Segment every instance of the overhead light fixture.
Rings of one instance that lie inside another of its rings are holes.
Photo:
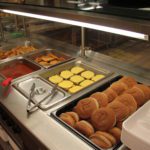
[[[72,0],[68,0],[67,3],[76,4],[83,3],[80,1]]]
[[[79,8],[82,10],[87,10],[85,11],[90,10],[94,10],[96,8],[92,6],[90,6],[88,7]]]
[[[99,9],[104,7],[100,6],[91,6],[93,5],[90,6],[82,7],[79,9],[87,11],[90,10]]]
[[[130,37],[139,39],[144,40],[149,40],[149,39],[148,35],[140,33],[130,31],[116,28],[106,26],[98,25],[90,23],[83,22],[72,20],[60,18],[48,16],[35,14],[24,12],[17,11],[4,9],[0,9],[0,11],[7,13],[23,16],[33,18],[46,20],[62,23],[66,24],[73,25],[81,27],[90,28],[88,29],[93,29],[106,32],[117,34]]]

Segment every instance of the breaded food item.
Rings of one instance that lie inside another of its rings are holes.
[[[41,57],[37,57],[35,60],[35,62],[39,63],[40,62],[42,61]]]
[[[47,56],[55,59],[59,59],[59,57],[52,53],[48,53]]]
[[[112,128],[113,128],[116,123],[116,117],[114,112],[111,108],[105,107],[101,107],[103,108],[98,108],[100,109],[96,110],[92,113],[91,120],[93,126],[98,130],[102,131],[106,131]]]
[[[134,86],[137,87],[142,90],[145,96],[145,101],[149,100],[150,98],[150,88],[147,86],[143,84],[138,84]]]
[[[57,84],[63,81],[63,78],[58,75],[54,75],[54,76],[49,77],[49,81],[55,84]]]
[[[54,65],[60,62],[61,61],[55,60],[51,60],[53,61],[49,61],[51,62],[48,64],[53,65]]]
[[[94,134],[90,136],[90,140],[99,147],[102,148],[107,149],[112,147],[113,146],[110,140],[108,139],[104,136],[100,134],[94,133]]]
[[[94,129],[92,125],[88,122],[84,120],[77,122],[75,126],[75,129],[87,137],[88,137],[94,133]]]
[[[41,65],[44,66],[49,66],[49,63],[44,61],[42,61],[38,63]]]
[[[42,56],[41,59],[46,62],[54,60],[54,58],[47,56]]]
[[[70,80],[71,81],[75,83],[76,84],[78,84],[84,80],[84,78],[79,75],[75,75],[71,77]]]
[[[116,120],[117,122],[120,121],[125,120],[129,115],[129,110],[127,106],[120,102],[115,100],[115,101],[112,102],[108,104],[108,107],[112,109],[114,112],[116,116]]]
[[[94,75],[94,72],[90,71],[85,71],[81,73],[81,76],[87,79],[92,79],[90,78],[94,77],[95,73]]]
[[[110,86],[118,95],[119,95],[123,93],[124,91],[128,89],[128,86],[123,82],[116,82],[114,83]]]
[[[127,91],[124,92],[130,94],[134,97],[135,101],[136,99],[137,105],[138,107],[142,106],[145,102],[145,96],[143,91],[137,87],[133,86],[135,87],[131,87],[133,88],[127,90]]]
[[[92,81],[96,81],[95,82],[104,78],[105,78],[105,75],[101,74],[97,75],[95,75],[92,79]]]
[[[67,80],[64,80],[58,84],[58,86],[66,90],[67,90],[72,87],[73,87],[73,83],[72,82]]]
[[[116,98],[115,101],[119,101],[120,102],[127,106],[129,110],[129,114],[131,115],[133,113],[137,110],[137,103],[133,96],[131,94],[127,94],[127,92],[125,95],[125,93],[121,95]]]
[[[53,65],[54,65],[65,60],[65,58],[61,57],[57,57],[57,56],[51,53],[47,53],[49,54],[42,55],[35,58],[34,61],[38,63],[43,62],[47,63],[47,65],[50,65],[48,66]]]
[[[60,61],[62,61],[60,62],[67,60],[63,57],[58,57],[60,58],[56,58]]]
[[[59,116],[60,118],[60,119],[70,126],[74,127],[75,123],[74,119],[69,115],[65,113],[63,113]]]
[[[120,129],[116,127],[115,127],[111,129],[110,128],[109,133],[114,136],[118,143],[120,141],[121,135],[121,129]]]
[[[76,66],[72,68],[71,71],[72,73],[77,75],[78,74],[79,74],[85,70],[84,68],[77,66]]]
[[[80,85],[80,86],[85,87],[86,87],[94,83],[92,80],[85,80],[81,82]]]
[[[91,97],[87,98],[85,98],[79,101],[76,106],[75,109],[75,110],[78,114],[80,118],[85,119],[86,119],[90,118],[93,112],[99,108],[99,104],[98,104],[97,100]]]
[[[79,86],[74,86],[68,90],[70,91],[68,92],[72,93],[72,94],[77,92],[83,89],[83,87]]]
[[[95,134],[103,135],[105,137],[113,144],[111,145],[115,145],[117,142],[114,136],[107,132],[101,131],[97,131]]]
[[[133,77],[125,76],[123,77],[118,81],[120,81],[124,83],[129,87],[127,88],[131,88],[138,83],[136,81]]]
[[[69,79],[72,75],[73,77],[73,73],[68,70],[64,70],[66,71],[62,71],[60,74],[61,77],[65,79]]]
[[[77,113],[75,112],[66,112],[66,114],[70,115],[73,119],[76,124],[79,120],[79,117]]]
[[[102,92],[97,92],[93,94],[89,97],[92,97],[96,99],[99,104],[99,107],[103,107],[107,106],[108,102],[108,98],[106,94]]]
[[[116,90],[115,92],[112,88],[108,88],[103,92],[107,95],[108,99],[108,102],[112,102],[118,95],[116,92]]]

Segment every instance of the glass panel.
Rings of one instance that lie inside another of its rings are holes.
[[[1,2],[24,3],[22,4],[30,5],[34,5],[48,7],[66,9],[70,9],[84,11],[90,11],[98,13],[111,14],[122,16],[131,17],[137,18],[148,19],[150,18],[150,1],[148,0],[120,0],[122,1],[114,0],[1,0]]]
[[[17,17],[13,16],[3,15],[2,22],[5,34],[5,39],[8,42],[12,40],[17,41],[15,44],[19,44],[23,37],[25,37],[23,41],[32,39],[32,36],[35,35],[34,37],[38,39],[42,36],[47,40],[42,41],[41,39],[40,43],[44,46],[46,46],[46,41],[49,46],[50,49],[56,45],[57,46],[62,45],[67,48],[68,48],[70,44],[73,48],[70,50],[74,51],[74,47],[77,49],[79,49],[81,45],[81,29],[82,28],[69,25],[53,22],[48,21],[29,18],[25,18],[25,27],[27,28],[24,28],[23,21],[23,17]],[[148,74],[149,74],[150,68],[150,43],[149,41],[147,42],[126,37],[114,34],[103,32],[98,31],[90,29],[85,29],[85,45],[86,47],[90,47],[92,50],[110,57],[121,62],[121,64],[128,64],[136,67],[136,68],[144,70]],[[6,42],[0,42],[0,45],[6,47]],[[141,72],[137,72],[138,75]],[[131,72],[133,71],[135,70],[131,70]],[[17,18],[17,23],[16,21]]]

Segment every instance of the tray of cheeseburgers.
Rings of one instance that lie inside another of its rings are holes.
[[[99,149],[115,149],[120,146],[121,142],[120,140],[123,120],[124,121],[130,116],[140,107],[150,99],[150,88],[146,85],[138,83],[133,77],[121,76],[117,76],[102,85],[98,88],[72,101],[51,113],[51,116],[84,141],[88,144],[94,148]]]

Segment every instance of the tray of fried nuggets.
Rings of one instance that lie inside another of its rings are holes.
[[[43,50],[39,52],[37,52],[27,56],[27,59],[29,59],[35,62],[36,63],[37,63],[41,66],[45,68],[49,68],[56,65],[63,63],[70,60],[74,59],[74,58],[64,53],[57,50],[47,49],[48,50]]]
[[[97,149],[117,149],[121,144],[120,138],[121,134],[122,126],[123,121],[130,116],[140,107],[150,99],[150,88],[143,84],[139,84],[133,77],[121,76],[117,76],[102,85],[98,88],[72,101],[51,113],[51,116],[84,141],[91,146]]]
[[[91,66],[84,61],[79,59],[78,60],[74,60],[70,62],[68,62],[60,66],[58,66],[52,69],[41,74],[40,75],[48,81],[54,84],[57,84],[59,88],[60,88],[71,94],[74,94],[97,82],[106,78],[112,74],[111,72],[99,67],[99,69],[94,68],[96,67]]]
[[[43,46],[43,41],[40,40],[36,38],[35,40],[35,38],[31,38],[31,41],[28,41],[24,38],[18,38],[20,39],[15,39],[7,43],[7,45],[2,45],[0,48],[0,61],[4,61],[6,59],[12,58],[16,57],[30,54],[40,50],[44,48],[46,48],[46,46]]]
[[[1,49],[0,52],[0,60],[2,60],[12,57],[23,55],[34,51],[39,50],[33,46],[16,46],[16,47],[5,50]]]

